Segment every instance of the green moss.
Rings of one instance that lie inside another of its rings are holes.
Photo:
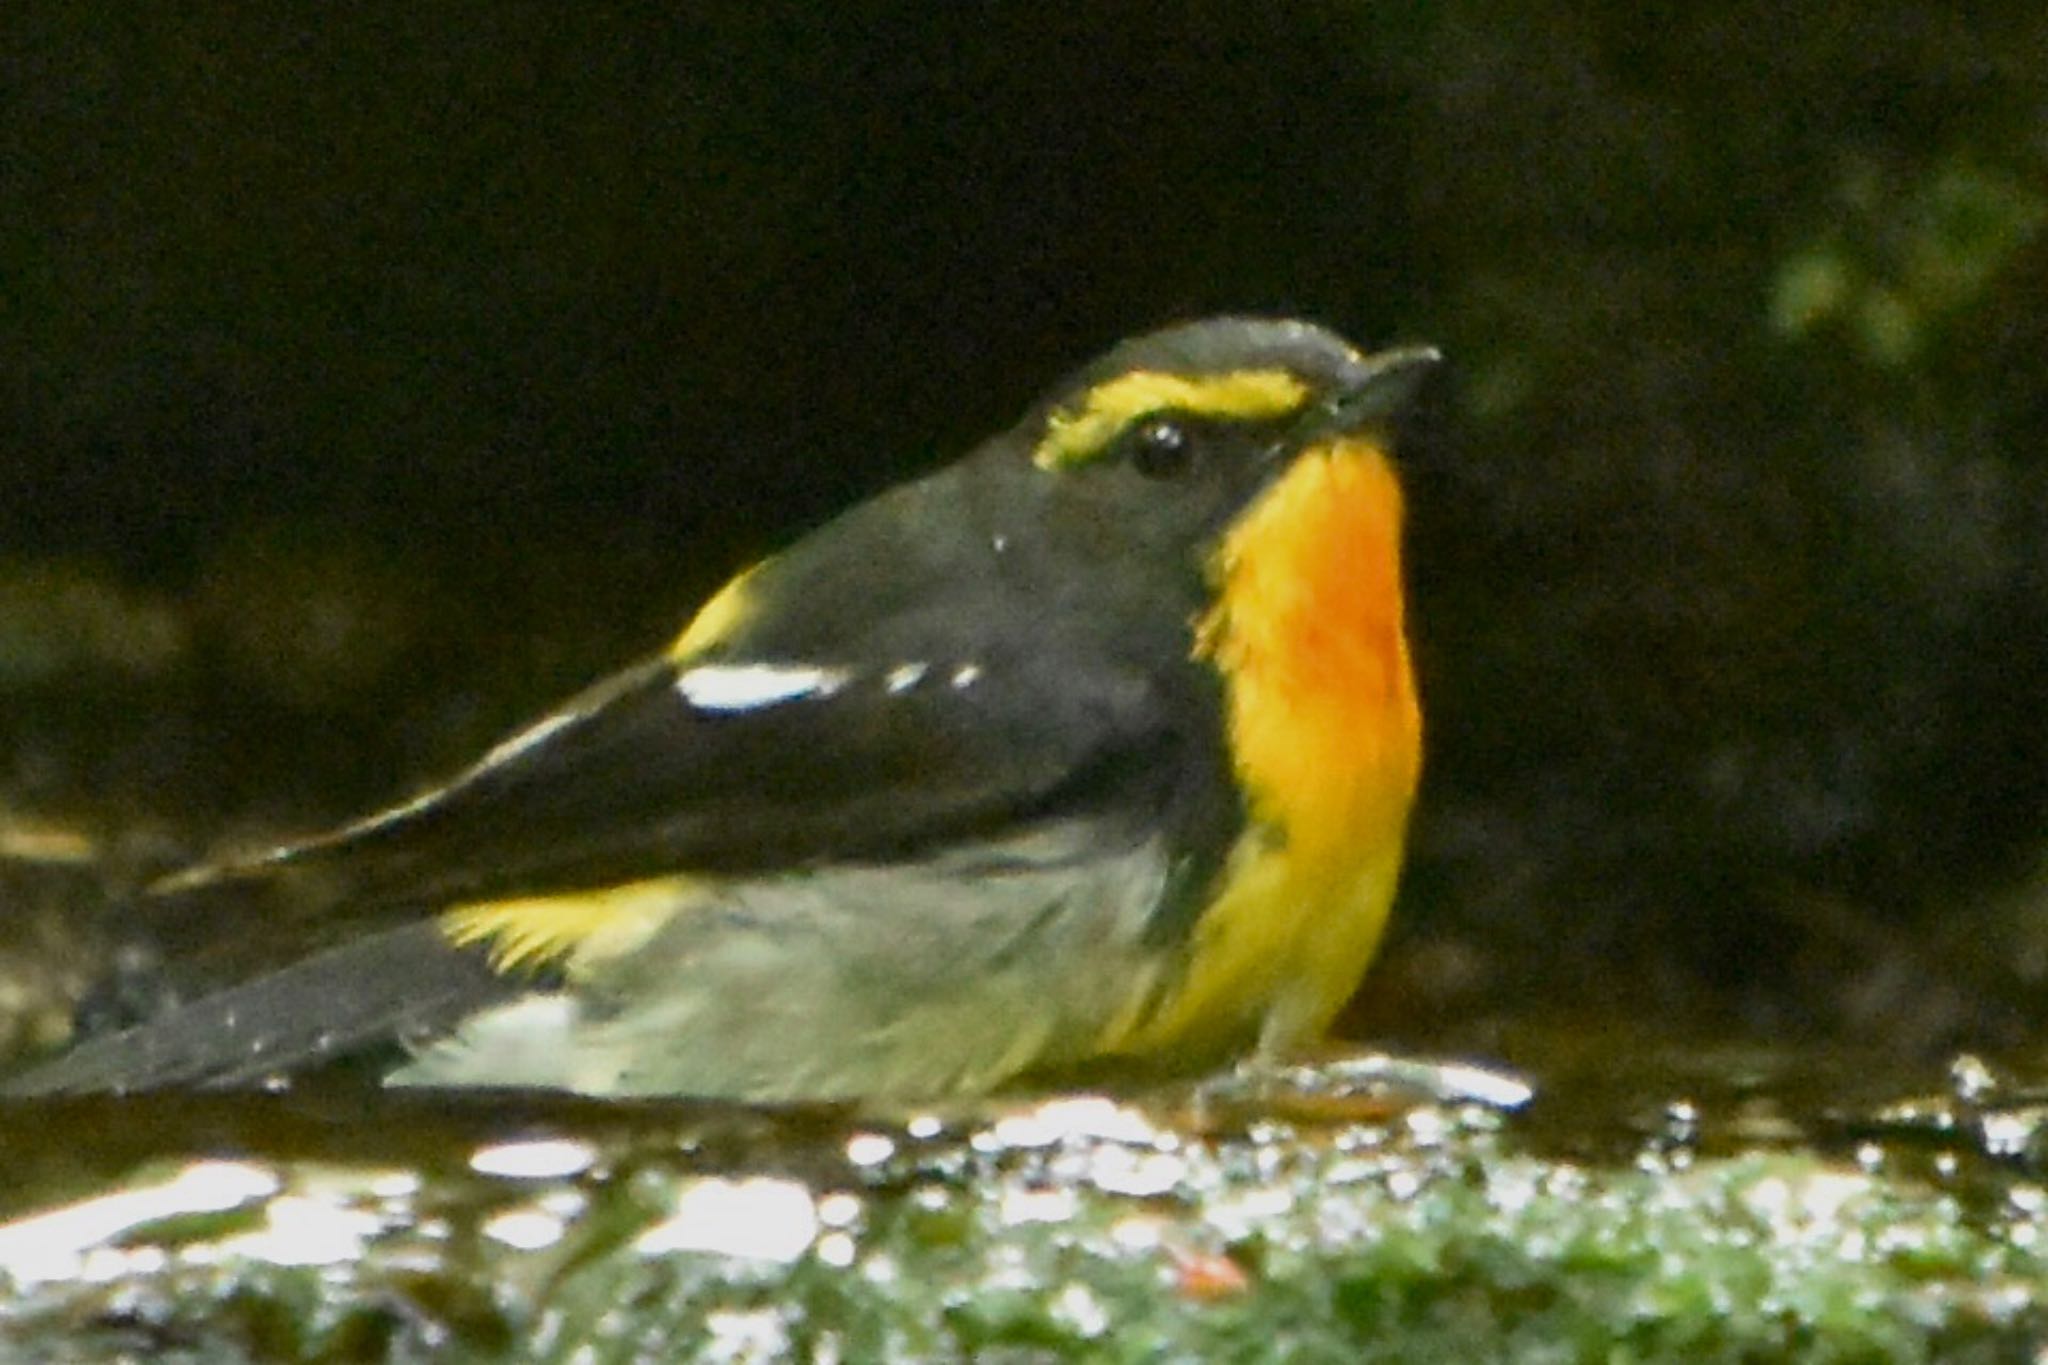
[[[275,1154],[239,1166],[245,1197],[199,1214],[161,1211],[106,1238],[60,1247],[63,1228],[22,1199],[0,1242],[21,1282],[0,1325],[0,1344],[22,1352],[85,1352],[140,1338],[234,1359],[747,1360],[751,1359],[1525,1361],[1905,1361],[1998,1358],[2048,1331],[2043,1200],[2027,1168],[1974,1155],[1954,1101],[1927,1100],[1915,1120],[1848,1148],[1773,1140],[1674,1146],[1659,1134],[1596,1157],[1559,1155],[1539,1126],[1477,1108],[1399,1107],[1370,1120],[1306,1125],[1274,1116],[1214,1130],[1167,1096],[1155,1111],[1090,1100],[840,1131],[822,1116],[657,1106],[622,1114],[570,1106],[550,1121],[382,1095],[302,1095],[281,1131],[268,1101],[230,1101],[157,1110],[164,1149],[221,1142]],[[590,1144],[588,1170],[570,1177],[486,1177],[474,1152],[538,1134]],[[418,1133],[405,1169],[364,1158],[394,1126]],[[175,1189],[183,1169],[159,1161],[112,1188]],[[43,1259],[19,1260],[23,1228],[42,1233]],[[1612,1121],[1579,1108],[1581,1138]],[[1928,1163],[1926,1140],[1944,1132],[1946,1153]],[[1695,1121],[1710,1132],[1722,1110],[1707,1104]]]

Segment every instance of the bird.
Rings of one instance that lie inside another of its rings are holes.
[[[1321,1038],[1367,971],[1394,898],[1423,750],[1406,623],[1397,432],[1440,353],[1420,344],[1366,352],[1310,321],[1233,315],[1184,322],[1124,340],[1054,385],[1011,426],[951,463],[873,496],[741,572],[698,608],[672,643],[518,730],[448,781],[328,833],[168,876],[143,893],[137,911],[174,941],[199,902],[240,895],[263,907],[210,951],[183,948],[201,985],[0,1082],[8,1097],[268,1086],[350,1060],[392,1086],[559,1091],[594,1097],[690,1096],[760,1102],[927,1100],[1286,1058]]]

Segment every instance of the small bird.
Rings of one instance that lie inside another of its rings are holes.
[[[347,1056],[379,1060],[387,1085],[544,1088],[595,1096],[713,1096],[755,1101],[942,1098],[1128,1070],[1184,1072],[1297,1048],[1320,1037],[1366,971],[1392,901],[1421,760],[1420,718],[1404,628],[1401,491],[1390,455],[1393,427],[1438,353],[1420,346],[1365,355],[1325,329],[1299,321],[1222,316],[1130,339],[1055,387],[1010,428],[948,467],[879,494],[730,580],[661,654],[604,681],[507,739],[447,784],[319,838],[169,877],[143,897],[151,916],[175,927],[195,897],[264,892],[279,906],[197,961],[210,985],[138,1022],[85,1040],[0,1087],[11,1096],[265,1084]]]

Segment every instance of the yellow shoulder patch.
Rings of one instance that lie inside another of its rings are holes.
[[[768,561],[762,560],[737,574],[704,603],[667,651],[669,659],[681,662],[703,653],[733,633],[751,614],[750,580]]]
[[[542,967],[568,959],[572,964],[606,959],[638,948],[676,913],[700,897],[704,884],[687,877],[669,876],[593,890],[556,895],[475,902],[455,907],[440,915],[441,931],[456,946],[485,942],[492,967],[500,971]]]
[[[1129,426],[1152,414],[1169,410],[1208,416],[1253,419],[1283,416],[1299,410],[1309,398],[1309,386],[1285,369],[1245,369],[1206,375],[1186,375],[1153,371],[1134,371],[1095,385],[1076,404],[1053,415],[1032,457],[1040,468],[1059,469],[1084,463],[1104,452]]]

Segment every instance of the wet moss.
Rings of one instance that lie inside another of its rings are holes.
[[[1129,1103],[1080,1096],[944,1115],[883,1118],[682,1106],[525,1108],[359,1094],[126,1104],[161,1153],[240,1147],[235,1161],[145,1163],[78,1203],[51,1206],[20,1190],[0,1234],[0,1260],[15,1279],[0,1339],[23,1354],[91,1351],[141,1341],[174,1356],[299,1360],[1143,1359],[1897,1361],[2003,1358],[2048,1329],[2035,1286],[2048,1271],[2048,1202],[2034,1165],[1987,1153],[1954,1111],[1998,1112],[2003,1102],[1938,1091],[1913,1102],[1915,1115],[1828,1112],[1809,1090],[1779,1098],[1805,1127],[1796,1140],[1674,1143],[1588,1101],[1578,1118],[1614,1136],[1605,1158],[1560,1155],[1530,1119],[1479,1106],[1403,1102],[1369,1120],[1308,1125],[1275,1116],[1221,1125],[1185,1092]],[[369,1160],[394,1123],[418,1133],[404,1162]],[[1710,1101],[1697,1131],[1733,1133]]]

